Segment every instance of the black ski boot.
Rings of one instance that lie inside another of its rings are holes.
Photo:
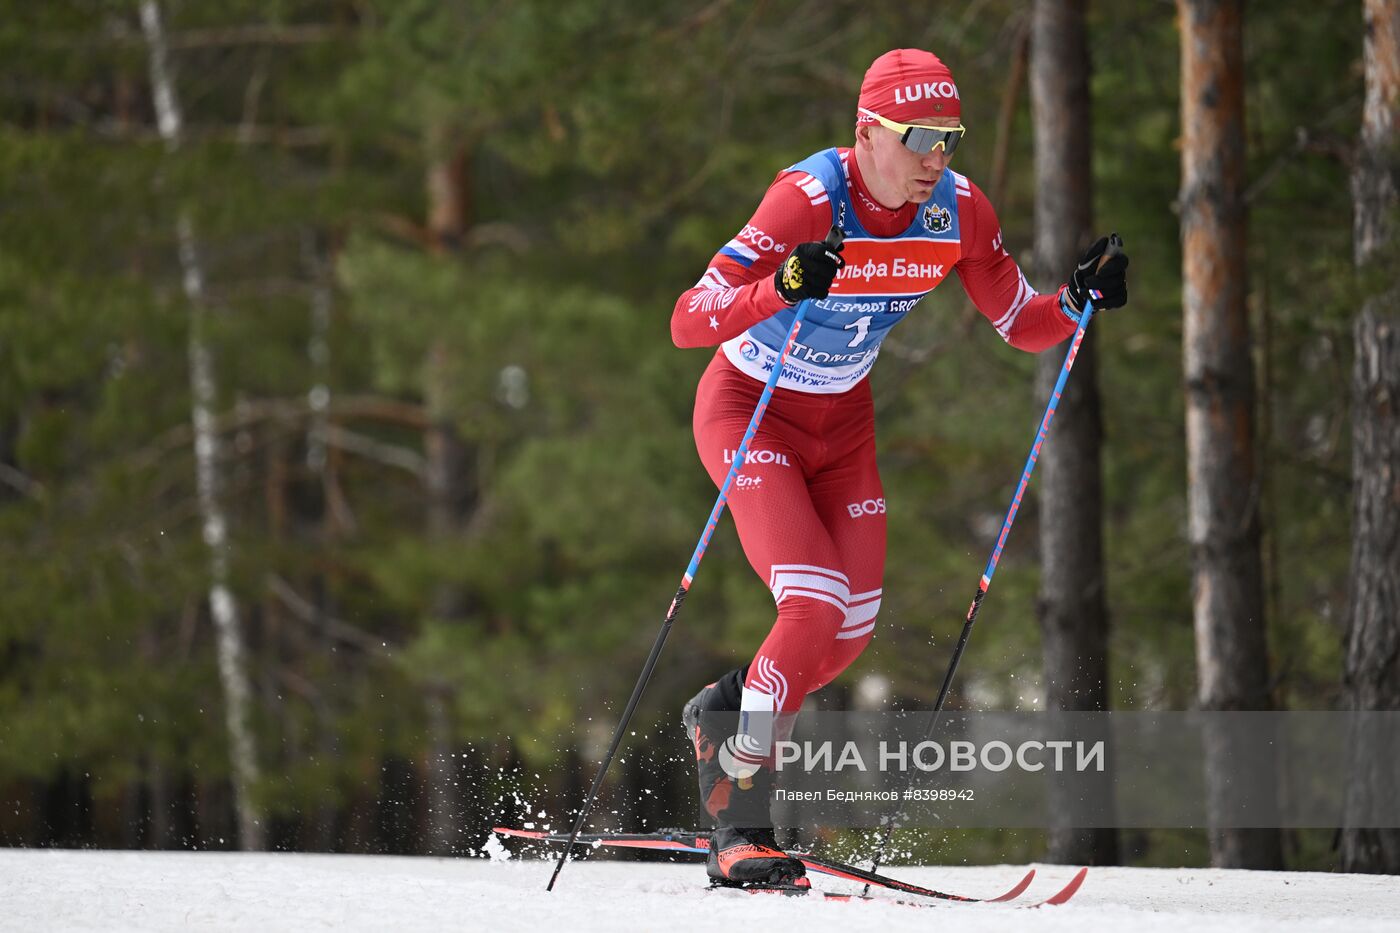
[[[771,824],[770,807],[774,778],[769,768],[760,768],[751,775],[736,778],[723,769],[720,752],[723,744],[738,731],[738,715],[746,667],[725,674],[684,704],[682,719],[695,751],[701,802],[713,825],[706,868],[713,886],[768,887],[800,894],[809,887],[802,862],[787,855],[777,846],[772,829],[762,825]]]

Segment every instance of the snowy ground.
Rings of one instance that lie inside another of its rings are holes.
[[[693,864],[593,862],[569,863],[552,895],[543,891],[551,865],[535,860],[500,861],[321,855],[0,850],[0,930],[238,930],[489,931],[546,930],[555,933],[614,930],[785,928],[811,933],[865,929],[1092,933],[1101,930],[1224,933],[1273,930],[1400,931],[1400,877],[1181,869],[1095,869],[1071,905],[1021,911],[1003,906],[955,906],[919,910],[898,905],[704,891],[703,868]],[[969,868],[894,868],[890,873],[917,883],[975,895],[994,893],[1016,881],[1024,869],[1006,866]],[[1066,866],[1043,866],[1023,900],[1050,894],[1072,875]],[[818,878],[817,885],[830,890],[852,890],[838,881]]]

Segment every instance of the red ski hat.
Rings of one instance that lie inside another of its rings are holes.
[[[959,93],[950,70],[932,53],[915,49],[896,49],[883,54],[873,62],[865,74],[859,94],[857,124],[877,122],[865,112],[872,112],[896,122],[909,123],[915,120],[942,117],[961,118]]]

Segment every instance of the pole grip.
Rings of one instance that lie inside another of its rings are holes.
[[[1095,269],[1096,272],[1102,269],[1109,259],[1115,256],[1123,254],[1123,241],[1118,233],[1114,232],[1109,235],[1107,246]]]

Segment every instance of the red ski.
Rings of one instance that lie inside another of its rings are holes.
[[[977,898],[935,890],[809,853],[793,851],[787,854],[800,860],[811,871],[849,881],[876,886],[891,891],[918,896],[945,903],[1006,903],[1020,896],[1028,888],[1035,876],[1035,869],[1030,869],[1012,888],[995,897]],[[660,832],[636,834],[610,833],[580,834],[575,841],[577,845],[635,848],[706,855],[709,849],[708,833],[682,830],[665,830]],[[495,826],[493,831],[501,835],[559,844],[568,842],[567,834]],[[1065,903],[1078,891],[1088,871],[1083,867],[1065,887],[1049,898],[1026,907],[1050,906]],[[891,902],[889,898],[812,891],[827,900],[858,900]],[[745,888],[750,893],[801,893],[784,889]],[[936,905],[925,901],[912,901],[899,899],[892,902],[913,906],[926,907]]]

